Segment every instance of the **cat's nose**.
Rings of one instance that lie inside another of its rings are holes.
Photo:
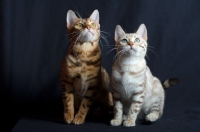
[[[89,31],[91,27],[90,25],[86,25],[86,27]]]
[[[129,42],[129,44],[131,47],[134,43],[133,42]]]

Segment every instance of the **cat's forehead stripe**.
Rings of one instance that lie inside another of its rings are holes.
[[[88,22],[88,24],[95,23],[92,19],[86,18],[84,19],[78,19],[80,20],[76,22],[81,23],[87,24]]]
[[[126,33],[126,36],[131,37],[135,36],[134,35],[133,33]]]
[[[130,34],[125,34],[125,38],[130,39],[134,39],[138,37],[135,33],[128,33]]]

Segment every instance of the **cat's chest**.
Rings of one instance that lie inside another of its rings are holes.
[[[123,85],[127,85],[132,84],[133,86],[143,83],[145,77],[144,74],[145,76],[144,72],[145,73],[144,69],[138,69],[134,68],[136,69],[132,68],[126,68],[124,71],[123,69],[119,71],[120,73],[121,82]]]
[[[146,83],[145,82],[145,69],[139,69],[135,70],[134,67],[130,68],[123,67],[115,70],[119,72],[113,72],[113,78],[115,79],[116,85],[115,89],[120,93],[122,98],[125,102],[131,100],[133,93],[134,93],[143,89],[142,84]]]

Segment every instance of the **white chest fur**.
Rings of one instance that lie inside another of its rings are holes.
[[[129,99],[131,102],[132,95],[136,92],[140,91],[145,87],[142,87],[145,81],[145,74],[146,64],[145,60],[140,61],[140,62],[135,63],[135,61],[130,61],[130,59],[128,60],[125,59],[123,62],[121,62],[118,60],[116,60],[113,66],[112,73],[112,81],[113,89],[114,89],[120,93],[120,95],[124,101],[128,101]]]

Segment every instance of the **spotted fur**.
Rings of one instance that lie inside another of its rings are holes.
[[[164,89],[177,83],[178,79],[174,78],[172,79],[168,79],[162,83],[160,82],[158,78],[154,77],[146,64],[145,57],[147,50],[147,31],[145,25],[142,23],[136,33],[131,33],[129,34],[124,32],[122,28],[118,25],[115,30],[115,37],[117,52],[117,58],[114,63],[112,69],[112,77],[111,77],[113,97],[114,101],[114,118],[110,122],[112,126],[117,126],[122,124],[128,127],[135,126],[135,122],[137,118],[140,119],[144,119],[151,122],[155,121],[160,118],[163,112],[165,94],[164,93]]]
[[[101,102],[107,105],[112,104],[111,95],[108,90],[109,86],[110,79],[105,69],[101,65],[101,52],[99,47],[100,29],[99,18],[99,14],[98,9],[94,11],[89,18],[84,19],[76,17],[75,13],[73,11],[69,10],[67,14],[67,19],[66,17],[69,39],[70,37],[70,46],[66,55],[62,63],[61,72],[60,85],[61,83],[62,94],[64,109],[64,118],[66,123],[83,124],[89,109],[95,100]]]

